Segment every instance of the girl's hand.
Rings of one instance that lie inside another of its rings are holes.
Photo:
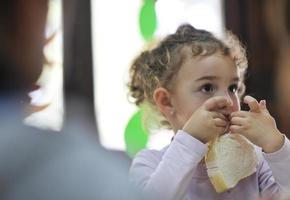
[[[237,133],[243,135],[253,143],[262,148],[265,152],[269,153],[274,152],[281,148],[284,142],[284,137],[279,131],[276,126],[276,122],[267,109],[265,99],[259,102],[254,98],[250,96],[246,96],[244,99],[244,103],[248,104],[250,111],[240,111],[234,112],[230,115],[231,121],[230,130],[232,134]]]
[[[224,134],[227,129],[229,125],[229,121],[228,120],[224,115],[219,112],[215,111],[220,109],[231,105],[231,102],[227,99],[223,97],[214,97],[209,99],[202,105],[202,106],[195,111],[185,124],[183,128],[183,130],[202,142],[206,143],[212,139],[217,135],[219,135]]]

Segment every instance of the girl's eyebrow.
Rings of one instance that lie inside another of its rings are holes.
[[[219,78],[221,77],[213,76],[204,76],[202,77],[201,77],[195,80],[196,81],[211,80],[221,79]],[[240,80],[240,78],[238,77],[233,77],[232,80],[232,82],[239,82]]]
[[[214,80],[219,78],[216,76],[204,76],[202,77],[201,77],[195,80],[196,81],[210,80]]]

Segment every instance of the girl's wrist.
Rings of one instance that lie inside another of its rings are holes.
[[[187,133],[194,138],[205,144],[206,144],[206,143],[205,139],[199,136],[197,135],[199,134],[195,134],[194,131],[190,130],[188,130],[185,128],[184,128],[181,130]]]
[[[266,145],[262,148],[265,153],[273,153],[277,151],[282,148],[285,139],[282,133],[278,130],[276,130],[274,136],[274,138],[273,136]]]

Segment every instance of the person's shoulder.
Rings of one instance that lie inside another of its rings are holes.
[[[44,131],[38,130],[32,127],[28,127],[19,125],[13,128],[6,129],[5,134],[1,134],[2,142],[0,140],[1,148],[4,153],[0,154],[1,160],[4,160],[5,165],[2,165],[0,169],[1,178],[17,180],[15,183],[9,185],[8,195],[12,195],[16,199],[31,199],[32,194],[43,198],[40,199],[134,199],[138,199],[128,180],[128,171],[129,165],[127,160],[121,157],[119,153],[106,150],[97,142],[96,137],[88,133],[89,130],[75,126],[69,127],[60,132]],[[47,185],[51,186],[48,189]]]

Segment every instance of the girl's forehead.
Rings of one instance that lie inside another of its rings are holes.
[[[183,77],[184,78],[190,78],[204,76],[218,76],[225,77],[230,75],[231,76],[237,76],[238,74],[238,69],[233,59],[229,56],[220,54],[221,53],[217,53],[210,55],[206,56],[202,56],[188,57],[184,62],[181,67],[179,71],[179,76]]]
[[[229,55],[223,55],[222,53],[218,52],[213,54],[207,55],[200,55],[188,57],[186,57],[184,61],[184,65],[190,65],[200,67],[198,66],[209,67],[215,67],[221,65],[227,64],[228,65],[232,65],[232,67],[236,68],[236,66],[233,58]]]

